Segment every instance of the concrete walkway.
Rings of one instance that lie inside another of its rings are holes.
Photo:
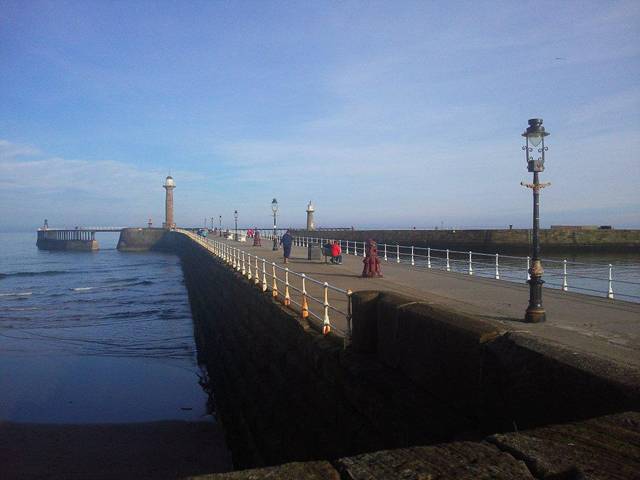
[[[547,322],[539,324],[529,324],[522,321],[528,302],[529,287],[526,283],[520,284],[439,270],[382,262],[384,278],[375,279],[361,278],[363,256],[343,255],[343,265],[336,265],[307,260],[306,248],[294,247],[288,268],[292,270],[337,287],[354,291],[374,290],[395,292],[483,319],[510,331],[516,331],[558,343],[576,351],[590,354],[640,369],[640,304],[548,289],[544,290],[543,300],[547,315]],[[249,243],[237,242],[214,237],[210,240],[219,240],[283,266],[282,250],[275,252],[271,249],[272,244],[269,240],[263,239],[263,247],[254,247]],[[346,312],[346,297],[330,292],[330,304],[337,309]],[[343,332],[346,328],[345,317],[331,310],[331,323]],[[321,297],[321,289],[312,285],[308,290],[311,295]],[[321,312],[317,303],[314,312]]]

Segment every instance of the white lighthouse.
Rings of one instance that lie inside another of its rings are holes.
[[[165,210],[165,221],[162,228],[169,229],[175,228],[174,215],[173,191],[176,186],[174,180],[171,176],[167,176],[163,187],[166,191]]]
[[[311,201],[309,201],[306,212],[307,214],[307,231],[311,231],[315,230],[314,218],[313,217],[315,209],[314,208]]]

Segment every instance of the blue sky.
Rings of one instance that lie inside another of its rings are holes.
[[[640,227],[640,2],[342,2],[50,1],[0,1],[0,230],[30,230],[46,218],[54,225],[143,225],[150,216],[158,225],[163,219],[163,178],[170,172],[176,180],[176,220],[181,225],[201,224],[204,218],[223,216],[223,224],[231,225],[233,209],[240,211],[240,224],[269,225],[272,197],[279,199],[282,227],[303,225],[307,201],[313,200],[319,226],[410,228],[507,226],[529,227],[532,193],[518,184],[528,180],[520,135],[531,117],[541,117],[551,134],[544,181],[552,182],[542,198],[542,224],[611,224],[617,227]]]

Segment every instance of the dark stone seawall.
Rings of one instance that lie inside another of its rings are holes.
[[[469,250],[487,253],[526,253],[530,251],[532,231],[528,229],[514,229],[512,230],[365,230],[343,231],[317,231],[295,230],[294,235],[318,237],[362,242],[372,238],[378,242],[393,245],[399,244],[407,246],[426,247],[467,251]],[[563,252],[578,252],[582,253],[595,252],[637,253],[640,249],[640,230],[584,230],[544,229],[540,231],[541,248],[544,253]]]
[[[156,249],[164,249],[171,248],[166,246],[168,230],[160,228],[126,228],[121,231],[117,247],[119,251],[141,252]]]
[[[486,435],[635,409],[640,405],[640,379],[637,372],[536,340],[522,334],[507,334],[475,318],[460,315],[408,298],[381,292],[361,292],[354,294],[353,345],[345,350],[341,338],[321,334],[196,243],[178,233],[168,233],[161,247],[176,252],[181,258],[192,311],[200,361],[207,365],[218,409],[237,468],[244,468],[304,460],[334,459],[365,452],[416,445],[426,445],[459,439],[478,440]]]

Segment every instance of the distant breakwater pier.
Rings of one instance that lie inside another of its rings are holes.
[[[527,296],[527,286],[439,270],[417,271],[392,262],[383,264],[385,278],[362,279],[362,256],[346,255],[342,265],[326,264],[297,236],[289,265],[282,265],[281,252],[272,250],[268,231],[263,231],[264,246],[253,246],[241,231],[237,239],[199,235],[188,229],[123,229],[118,247],[122,251],[164,250],[180,256],[189,297],[199,355],[208,368],[217,408],[237,468],[259,468],[205,478],[294,478],[377,479],[400,478],[400,471],[418,478],[438,475],[442,478],[580,478],[588,473],[603,478],[632,478],[640,468],[640,304],[561,291],[546,291],[547,323],[523,324],[521,319]]]
[[[424,230],[408,229],[374,230],[324,229],[319,231],[293,230],[296,236],[322,237],[343,240],[364,242],[373,237],[378,243],[406,245],[444,249],[469,250],[493,254],[498,253],[505,254],[514,253],[525,254],[531,251],[532,229],[444,229]],[[595,252],[610,253],[636,253],[640,251],[640,230],[610,229],[551,228],[540,230],[540,242],[544,253],[591,253]]]

